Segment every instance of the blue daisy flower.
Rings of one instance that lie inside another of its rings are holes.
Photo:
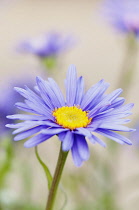
[[[132,33],[136,36],[138,36],[139,34],[139,4],[138,0],[108,0],[104,1],[104,2],[102,14],[103,12],[113,26],[121,32],[126,33]]]
[[[76,166],[80,166],[85,161],[89,159],[89,150],[87,140],[90,140],[93,144],[97,143],[104,147],[107,145],[97,136],[94,134],[100,134],[121,144],[125,144],[132,145],[131,141],[115,131],[129,132],[135,130],[122,125],[123,124],[127,123],[131,120],[125,118],[131,114],[130,111],[134,104],[123,105],[125,99],[119,96],[123,89],[118,89],[109,94],[105,94],[105,92],[110,85],[103,80],[101,80],[86,92],[84,90],[84,82],[83,77],[77,77],[76,69],[74,65],[70,65],[65,82],[66,88],[66,101],[57,83],[51,78],[45,81],[39,77],[36,78],[37,87],[35,85],[35,91],[33,91],[27,87],[24,89],[15,87],[15,90],[22,95],[25,99],[24,103],[16,103],[16,106],[23,111],[33,113],[31,114],[18,114],[7,116],[7,118],[24,121],[16,124],[8,124],[7,127],[16,128],[13,134],[17,134],[13,140],[18,141],[31,136],[31,138],[25,142],[24,146],[28,148],[33,147],[47,140],[53,136],[57,135],[62,144],[62,151],[71,151],[73,159]]]

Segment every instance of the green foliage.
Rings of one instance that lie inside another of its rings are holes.
[[[5,187],[6,182],[6,178],[9,173],[9,172],[11,169],[13,157],[13,146],[12,142],[10,138],[5,138],[7,139],[2,140],[0,145],[1,151],[2,151],[4,155],[2,156],[4,156],[0,161],[0,188],[1,190],[4,186]]]
[[[48,182],[48,189],[50,189],[52,181],[52,176],[50,172],[48,167],[46,165],[41,159],[38,153],[37,146],[35,148],[35,153],[37,158],[39,162],[43,168]]]

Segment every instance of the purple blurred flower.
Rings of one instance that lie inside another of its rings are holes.
[[[9,120],[11,119],[6,118],[7,115],[17,113],[17,110],[15,106],[13,105],[15,104],[17,100],[23,100],[21,96],[14,91],[13,90],[14,87],[18,85],[22,86],[23,88],[25,83],[32,87],[33,83],[29,82],[29,79],[21,78],[23,79],[19,78],[21,79],[15,79],[15,80],[11,82],[11,81],[12,80],[8,81],[8,87],[6,82],[6,86],[1,86],[0,91],[0,124],[0,134],[1,136],[6,135],[9,131],[10,130],[5,127],[5,124],[13,122],[13,121]]]
[[[72,36],[68,35],[63,35],[59,33],[55,32],[51,32],[40,35],[40,36],[29,39],[26,40],[20,43],[17,49],[20,52],[25,53],[29,53],[38,56],[42,58],[51,57],[57,57],[60,53],[65,52],[65,51],[70,49],[75,43],[75,41]]]
[[[73,159],[76,166],[79,166],[89,158],[89,150],[87,140],[88,139],[93,143],[98,143],[105,148],[105,143],[94,134],[99,134],[107,137],[121,144],[133,144],[127,138],[115,132],[117,131],[129,132],[135,130],[122,125],[127,123],[131,120],[123,118],[131,115],[130,111],[134,104],[123,105],[125,99],[119,96],[123,90],[118,89],[109,94],[105,94],[105,92],[109,86],[103,79],[93,86],[86,92],[84,90],[84,81],[82,76],[78,78],[75,66],[71,65],[68,71],[65,83],[66,87],[66,101],[56,82],[51,78],[45,81],[39,77],[36,78],[37,85],[35,88],[35,92],[27,87],[24,89],[20,88],[16,88],[16,91],[20,93],[25,99],[25,103],[16,103],[16,106],[20,109],[32,113],[31,115],[27,114],[19,114],[7,116],[10,119],[24,120],[23,122],[7,125],[8,127],[17,129],[12,134],[17,134],[13,140],[17,141],[30,137],[30,139],[25,142],[24,146],[28,148],[33,147],[47,140],[53,136],[58,135],[59,139],[62,143],[62,151],[71,151]]]
[[[137,0],[105,0],[104,3],[102,14],[103,12],[113,26],[120,31],[124,33],[132,33],[136,36],[138,36],[139,34],[139,1]]]

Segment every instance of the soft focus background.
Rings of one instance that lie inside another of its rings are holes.
[[[64,91],[64,84],[63,80],[69,64],[75,64],[79,75],[83,75],[85,78],[86,89],[103,78],[111,84],[108,93],[117,87],[120,76],[120,72],[122,63],[125,53],[126,46],[125,37],[109,26],[105,19],[100,13],[100,9],[101,1],[97,0],[72,0],[68,1],[60,0],[1,0],[0,3],[0,83],[1,90],[6,85],[8,90],[16,79],[21,78],[28,84],[28,79],[33,84],[37,75],[47,79],[47,75],[53,76]],[[64,170],[62,182],[62,187],[67,194],[68,200],[65,210],[91,210],[94,208],[96,210],[138,210],[139,206],[138,202],[139,198],[139,149],[138,145],[128,146],[122,146],[108,140],[105,140],[107,144],[107,149],[102,148],[98,145],[90,145],[91,155],[90,159],[80,168],[75,168],[70,154]],[[47,195],[47,183],[44,173],[35,156],[34,148],[29,149],[23,148],[23,141],[13,143],[12,159],[5,182],[5,186],[0,188],[1,203],[0,205],[2,210],[17,210],[11,207],[14,202],[30,204],[23,207],[17,207],[17,209],[38,209],[44,209]],[[65,53],[60,55],[58,65],[52,72],[44,72],[44,68],[35,56],[21,54],[16,51],[16,46],[23,39],[35,36],[48,31],[57,31],[61,33],[71,34],[76,40],[75,45]],[[59,142],[55,137],[39,146],[39,153],[45,163],[49,165],[51,171],[54,171],[55,166],[59,149]],[[133,81],[126,97],[126,103],[134,102],[135,104],[131,118],[133,122],[129,125],[133,127],[139,116],[139,102],[138,98],[139,82],[139,56],[136,68],[136,76],[134,76]],[[60,207],[64,201],[64,196],[60,190],[57,199]],[[0,158],[2,162],[5,155],[3,149],[0,149]],[[96,205],[102,201],[102,207]],[[28,207],[33,204],[36,207]],[[3,91],[4,96],[7,93]],[[124,91],[122,95],[124,98]],[[116,153],[114,148],[116,146]]]

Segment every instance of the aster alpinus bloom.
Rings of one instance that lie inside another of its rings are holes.
[[[132,33],[136,36],[138,36],[139,34],[139,4],[138,0],[105,0],[104,2],[103,9],[102,13],[103,12],[113,26],[121,32],[126,33]]]
[[[73,46],[75,42],[74,38],[70,35],[63,35],[57,32],[48,32],[50,33],[45,33],[40,35],[37,37],[35,37],[28,39],[25,40],[20,43],[17,48],[19,52],[23,53],[27,53],[38,56],[38,57],[42,58],[53,57],[57,57],[59,54],[68,50]]]
[[[25,103],[16,103],[16,106],[21,110],[32,113],[32,115],[26,114],[19,114],[8,116],[9,119],[24,120],[16,124],[10,124],[6,127],[15,128],[17,129],[12,134],[17,134],[14,139],[16,141],[22,140],[35,134],[37,134],[25,142],[24,146],[28,148],[33,147],[47,140],[53,136],[57,135],[62,144],[62,151],[71,151],[73,159],[76,166],[80,166],[82,162],[88,160],[89,156],[89,150],[87,142],[88,138],[93,144],[97,143],[104,147],[106,146],[104,142],[94,134],[100,134],[109,138],[121,144],[132,144],[130,140],[114,131],[118,131],[129,132],[134,130],[122,125],[129,122],[129,119],[123,119],[131,114],[130,111],[134,104],[123,105],[125,99],[119,96],[123,89],[118,89],[109,94],[105,94],[105,92],[110,85],[103,80],[100,80],[97,84],[93,85],[86,93],[84,90],[84,82],[83,77],[77,77],[76,69],[74,65],[70,65],[65,82],[66,88],[66,101],[56,82],[51,78],[45,81],[39,77],[36,78],[37,85],[35,88],[35,92],[27,87],[25,89],[19,88],[14,89],[21,94],[25,99]]]

